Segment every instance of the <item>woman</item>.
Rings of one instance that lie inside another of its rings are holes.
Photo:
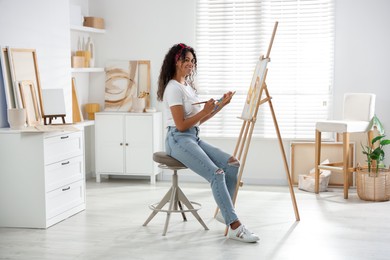
[[[164,102],[165,115],[167,120],[166,153],[180,161],[190,169],[204,178],[211,184],[213,195],[223,217],[217,215],[217,220],[230,226],[228,234],[229,238],[235,239],[243,242],[255,242],[259,240],[258,236],[252,233],[241,224],[236,214],[232,201],[237,181],[237,176],[239,165],[239,161],[232,156],[206,143],[199,138],[199,125],[207,121],[229,103],[234,93],[229,91],[223,95],[223,98],[218,101],[211,99],[204,103],[203,108],[199,101],[194,85],[194,75],[196,74],[197,62],[196,55],[194,49],[182,43],[173,46],[166,55],[163,62],[159,78],[157,96],[158,100]]]

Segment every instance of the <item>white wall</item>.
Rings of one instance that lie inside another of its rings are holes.
[[[65,98],[67,107],[67,122],[71,122],[71,90],[70,57],[69,4],[68,0],[59,0],[55,1],[47,0],[0,0],[0,46],[5,46],[36,49],[41,85],[42,89],[60,88],[64,89]],[[0,99],[0,127],[4,127],[8,126],[6,119],[6,107],[5,100]],[[3,82],[1,79],[1,92],[4,92]]]
[[[195,47],[195,0],[142,0],[89,0],[72,0],[73,3],[81,2],[84,8],[88,8],[89,15],[103,17],[106,23],[107,34],[96,36],[97,62],[103,66],[106,61],[113,59],[127,60],[132,59],[150,59],[152,66],[152,105],[157,106],[155,93],[160,66],[167,50],[175,43],[184,42]],[[346,92],[373,92],[377,94],[377,112],[386,127],[390,127],[390,103],[385,99],[388,95],[390,48],[390,17],[387,13],[390,9],[390,0],[337,0],[336,5],[335,81],[334,90],[334,117],[338,119],[342,108],[342,95]],[[69,26],[69,2],[65,0],[52,1],[48,0],[0,0],[0,45],[15,45],[21,47],[33,47],[37,49],[43,88],[47,88],[55,85],[68,89],[70,85],[70,45]],[[287,184],[277,140],[254,139],[251,144],[244,174],[244,182],[249,183],[276,184]],[[104,73],[97,75],[92,84],[94,88],[89,91],[89,100],[103,102],[104,90]],[[233,152],[236,143],[236,139],[209,139],[209,141],[227,151]],[[4,119],[5,104],[1,104],[0,126],[5,126]],[[284,140],[284,146],[289,159],[289,140]],[[11,23],[19,15],[29,21],[25,23],[20,20]],[[67,102],[69,112],[72,103]],[[389,155],[386,162],[390,162]]]
[[[158,106],[155,95],[158,76],[161,64],[165,54],[172,45],[180,42],[184,42],[190,45],[194,45],[195,39],[195,0],[186,1],[178,0],[166,0],[162,1],[150,0],[137,1],[113,0],[109,1],[101,0],[92,0],[89,7],[90,15],[104,17],[106,26],[106,34],[95,37],[96,41],[95,47],[97,51],[97,59],[104,64],[106,62],[110,60],[151,60],[151,75],[152,87],[151,106]],[[90,98],[94,100],[100,100],[101,105],[104,98],[103,86],[98,86],[95,80],[94,86],[100,90],[90,94]],[[97,82],[104,82],[100,77]]]

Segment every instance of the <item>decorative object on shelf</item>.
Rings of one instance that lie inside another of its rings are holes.
[[[83,114],[82,114],[78,99],[78,95],[77,95],[75,78],[73,76],[72,78],[72,111],[73,123],[81,122],[84,121]]]
[[[145,107],[150,107],[150,99],[149,95],[150,91],[150,61],[141,60],[139,61],[134,60],[132,61],[113,61],[108,63],[105,70],[106,72],[105,97],[105,104],[104,111],[124,111],[128,112],[134,110],[138,110],[138,104],[134,107],[137,109],[132,109],[133,104],[133,100],[137,100],[134,98],[142,97],[145,103]]]
[[[89,51],[85,50],[77,50],[76,52],[76,56],[83,57],[84,62],[83,67],[84,67],[88,68],[90,65],[91,53]]]
[[[370,139],[368,145],[362,146],[362,152],[366,157],[367,167],[361,167],[358,164],[357,171],[357,191],[360,199],[372,201],[386,201],[390,200],[390,168],[386,168],[383,163],[385,156],[384,146],[389,145],[390,143],[390,139],[385,139],[385,131],[382,124],[375,114],[369,125],[369,129],[374,128],[379,134],[371,140]]]
[[[8,121],[9,124],[11,129],[22,129],[25,127],[26,123],[26,110],[22,108],[9,108],[11,109],[7,109],[7,113]]]
[[[87,68],[94,67],[95,65],[95,49],[94,44],[90,36],[87,40],[86,42],[83,36],[83,38],[79,37],[78,40],[77,46],[77,50],[75,51],[75,55],[72,56],[72,68]]]
[[[94,67],[95,63],[95,53],[94,44],[91,38],[92,37],[88,37],[87,44],[86,42],[85,50],[89,52],[90,53],[89,66],[90,67]]]
[[[95,120],[95,113],[100,111],[100,105],[97,103],[89,103],[85,105],[85,109],[88,117],[88,120]]]
[[[145,106],[145,98],[142,98],[133,96],[132,101],[132,105],[131,112],[140,113],[144,112]]]
[[[148,107],[150,108],[145,108],[145,112],[149,113],[153,113],[157,112],[156,108],[152,107]]]
[[[72,55],[72,68],[84,68],[85,66],[85,57],[83,56],[78,56],[74,55],[73,57]]]
[[[95,17],[84,17],[84,20],[83,25],[87,27],[91,27],[100,29],[104,29],[104,20],[103,18]]]

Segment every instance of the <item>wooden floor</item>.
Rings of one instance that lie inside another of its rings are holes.
[[[141,226],[150,213],[148,205],[161,199],[170,186],[168,182],[158,182],[154,187],[145,180],[127,180],[109,179],[96,184],[93,179],[87,182],[87,209],[45,230],[33,229],[0,228],[0,259],[161,259],[278,259],[354,259],[390,259],[390,202],[371,203],[359,200],[352,188],[349,200],[344,200],[341,188],[332,190],[318,195],[296,190],[296,196],[301,218],[301,222],[296,222],[289,193],[287,187],[244,186],[240,191],[236,208],[241,220],[254,232],[260,236],[260,243],[246,244],[224,238],[224,225],[213,219],[215,206],[209,186],[205,183],[182,183],[181,187],[190,200],[202,203],[203,207],[199,212],[210,229],[206,232],[192,215],[188,215],[188,222],[183,222],[178,213],[172,216],[167,235],[161,236],[166,214],[160,213],[145,227]]]

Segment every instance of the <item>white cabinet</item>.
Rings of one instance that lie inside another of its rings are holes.
[[[162,171],[153,160],[153,153],[160,150],[162,146],[162,117],[161,112],[151,113],[132,113],[110,112],[95,113],[95,139],[96,173],[96,181],[100,183],[100,175],[116,175],[139,176],[150,176],[151,183],[154,184],[156,179],[156,175]]]
[[[58,132],[36,133],[15,131],[2,129],[0,135],[0,227],[46,228],[63,220],[85,209],[85,183],[84,154],[83,131],[71,132]]]

